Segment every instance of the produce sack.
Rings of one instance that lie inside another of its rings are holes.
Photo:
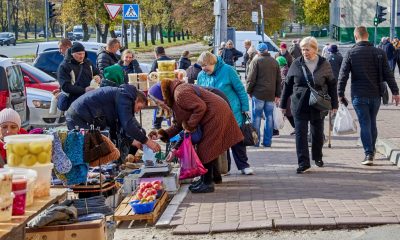
[[[179,179],[181,180],[185,179],[192,178],[202,175],[204,175],[207,171],[202,164],[192,144],[191,140],[191,136],[185,134],[183,142],[176,152],[176,155],[179,159],[181,167]]]
[[[274,105],[273,114],[273,121],[274,129],[279,130],[283,128],[284,126],[284,116],[281,110],[281,109]]]
[[[340,104],[338,111],[337,111],[334,123],[333,130],[333,134],[336,135],[341,135],[352,134],[357,133],[357,126],[354,119],[352,117],[347,107],[342,104]]]

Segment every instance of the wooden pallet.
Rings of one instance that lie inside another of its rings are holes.
[[[137,214],[134,212],[129,204],[129,202],[133,200],[134,196],[129,196],[124,199],[118,207],[116,211],[115,212],[114,217],[115,221],[119,222],[118,224],[123,221],[144,220],[145,220],[150,224],[155,224],[157,220],[160,216],[162,212],[167,204],[168,196],[168,194],[164,191],[160,198],[157,201],[152,212],[145,214]]]

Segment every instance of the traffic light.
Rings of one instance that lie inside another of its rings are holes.
[[[388,7],[384,7],[379,5],[378,4],[377,2],[376,9],[376,14],[374,20],[374,25],[377,26],[381,23],[387,20],[386,19],[386,18],[383,17],[388,13],[384,12],[387,8]]]
[[[48,17],[49,19],[54,17],[56,16],[54,7],[55,5],[55,3],[49,2],[48,3]]]

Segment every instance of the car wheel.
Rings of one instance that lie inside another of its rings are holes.
[[[7,46],[10,46],[10,44],[11,43],[7,42]]]
[[[1,43],[0,46],[3,46],[5,44]]]
[[[16,42],[15,43],[14,41],[13,46],[16,46]]]

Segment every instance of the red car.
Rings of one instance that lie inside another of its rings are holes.
[[[59,89],[59,84],[57,80],[53,77],[44,72],[39,69],[28,64],[23,62],[21,62],[17,63],[21,66],[25,87],[37,88],[40,89],[48,91],[52,91],[58,89]]]

